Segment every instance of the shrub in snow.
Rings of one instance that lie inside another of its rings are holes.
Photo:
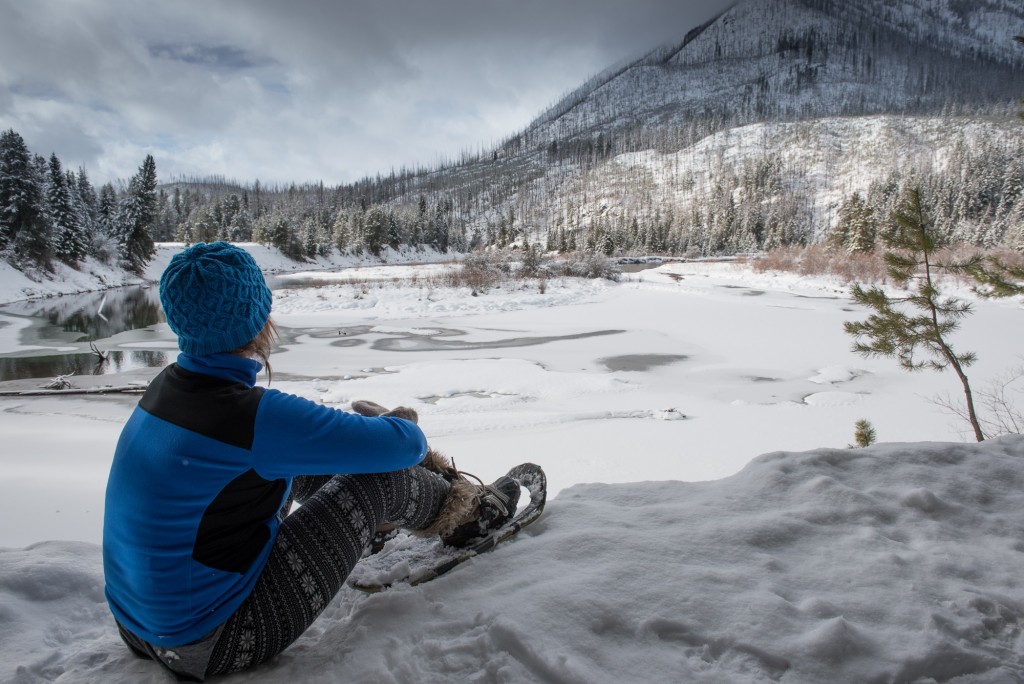
[[[569,254],[562,265],[562,275],[570,277],[577,277],[594,279],[601,278],[617,282],[621,275],[621,269],[612,261],[601,255],[583,252]]]

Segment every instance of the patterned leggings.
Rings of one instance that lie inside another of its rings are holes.
[[[292,496],[301,506],[283,520],[266,565],[248,598],[220,628],[191,645],[169,649],[146,644],[121,630],[122,636],[135,652],[158,660],[180,679],[202,681],[205,676],[241,671],[271,659],[298,638],[312,623],[338,591],[362,555],[379,524],[386,521],[408,529],[425,529],[435,520],[450,487],[442,476],[417,466],[405,470],[379,474],[298,477],[293,481]],[[291,502],[282,510],[286,515]]]

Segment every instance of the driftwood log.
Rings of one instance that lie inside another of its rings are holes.
[[[147,385],[129,385],[125,386],[116,386],[85,388],[51,389],[33,389],[0,391],[0,397],[48,396],[103,394],[125,393],[130,394],[142,394],[146,389]]]

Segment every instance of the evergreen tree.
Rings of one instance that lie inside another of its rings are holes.
[[[332,241],[335,247],[340,253],[344,253],[349,246],[351,240],[349,232],[349,215],[343,210],[339,210],[336,215],[333,223],[331,227]]]
[[[118,205],[116,191],[111,183],[106,183],[101,188],[99,196],[97,214],[97,222],[99,230],[107,237],[114,237],[116,230],[115,223]]]
[[[449,245],[452,250],[458,253],[466,253],[469,249],[469,239],[467,235],[467,230],[464,221],[460,221],[458,227],[451,231]]]
[[[45,210],[45,190],[49,172],[49,162],[43,155],[35,154],[32,158],[32,166],[39,186],[43,194],[44,212]]]
[[[387,243],[393,250],[398,250],[402,243],[402,233],[398,218],[393,212],[389,212],[387,218]]]
[[[537,277],[541,275],[542,263],[542,258],[540,246],[527,243],[523,251],[521,270],[521,274],[525,277]]]
[[[80,166],[77,176],[76,191],[83,208],[83,217],[87,235],[91,239],[96,228],[96,223],[98,218],[99,198],[89,179],[85,168]]]
[[[126,191],[120,202],[115,220],[115,228],[119,255],[125,268],[140,275],[155,251],[155,247],[150,232],[150,227],[156,218],[157,204],[156,186],[157,182],[155,162],[151,155],[147,155],[136,175],[132,178]]]
[[[49,224],[45,211],[41,179],[36,172],[31,155],[22,137],[11,128],[0,135],[0,252],[9,252],[12,248],[16,257],[37,266],[48,267],[50,255]]]
[[[47,196],[50,215],[54,231],[53,238],[53,250],[56,257],[62,261],[73,264],[83,259],[87,251],[87,242],[78,213],[73,204],[71,190],[59,159],[54,153],[49,160],[49,176],[47,186]]]
[[[220,236],[221,227],[215,217],[214,212],[209,209],[204,209],[195,213],[191,219],[187,222],[187,230],[181,235],[183,242],[192,243],[204,242],[209,243],[217,240]]]
[[[971,388],[964,369],[976,360],[974,352],[955,353],[948,338],[959,326],[959,321],[971,312],[970,304],[952,297],[943,299],[934,281],[934,274],[941,269],[963,271],[962,266],[932,263],[938,243],[933,221],[926,211],[919,189],[909,189],[893,216],[895,228],[884,240],[889,249],[885,255],[888,275],[899,285],[906,286],[913,280],[917,280],[914,289],[905,297],[891,297],[877,286],[865,291],[858,283],[851,289],[854,301],[874,311],[865,321],[844,323],[844,330],[856,339],[852,350],[866,357],[881,356],[896,358],[905,370],[914,371],[927,368],[939,371],[951,366],[960,380],[966,400],[967,416],[978,442],[985,439],[975,410]]]
[[[348,242],[348,248],[357,253],[361,253],[366,247],[366,242],[365,238],[366,232],[365,226],[366,220],[366,212],[362,207],[358,207],[349,217]]]
[[[269,217],[265,213],[257,217],[254,222],[252,240],[255,242],[262,244],[269,244],[270,222]]]
[[[302,247],[288,218],[282,213],[266,213],[258,219],[256,232],[262,237],[262,241],[275,247],[291,258],[296,259],[301,256]]]
[[[152,155],[147,155],[137,171],[139,204],[143,207],[144,211],[141,217],[150,224],[154,220],[157,209],[157,177],[155,161]]]
[[[94,241],[97,225],[98,196],[90,182],[84,167],[80,167],[77,175],[68,170],[69,186],[72,190],[72,198],[89,253],[94,252]]]
[[[364,222],[364,238],[367,249],[375,256],[379,256],[387,241],[388,231],[388,217],[380,206],[374,205],[366,214]]]
[[[75,172],[69,169],[65,171],[65,184],[68,190],[71,207],[80,230],[83,242],[84,252],[88,253],[90,245],[90,231],[84,205],[78,193],[78,180]]]
[[[499,249],[503,249],[509,243],[509,239],[507,225],[505,217],[501,216],[499,219],[498,227],[496,235],[496,245]]]
[[[875,240],[875,224],[870,207],[864,201],[856,191],[851,197],[844,201],[839,210],[837,226],[829,236],[829,243],[842,248],[850,253],[865,252],[874,248]]]
[[[185,217],[183,211],[184,210],[180,188],[176,187],[175,186],[171,201],[171,208],[173,215],[173,221],[175,225],[179,225],[183,222]]]
[[[1018,156],[1009,160],[1004,169],[999,205],[996,212],[997,217],[1004,220],[1011,213],[1013,209],[1020,201],[1024,201],[1024,163]]]
[[[316,257],[319,251],[318,246],[317,225],[314,217],[310,216],[304,219],[299,229],[299,233],[298,238],[301,244],[302,255],[306,257]]]
[[[449,250],[451,218],[453,207],[452,203],[450,199],[439,200],[435,208],[435,213],[430,228],[429,245],[439,252],[444,253]]]
[[[417,212],[410,241],[412,245],[418,249],[422,247],[428,230],[427,201],[425,196],[421,194],[418,199]]]
[[[220,239],[235,242],[247,241],[252,239],[252,224],[248,213],[244,206],[243,199],[237,194],[233,193],[222,199],[219,203],[219,210],[217,218]]]

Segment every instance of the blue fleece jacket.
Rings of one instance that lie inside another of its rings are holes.
[[[124,428],[116,448],[107,487],[103,540],[103,553],[107,600],[118,622],[142,639],[162,647],[192,643],[228,619],[250,593],[270,554],[294,475],[388,472],[419,464],[426,452],[426,440],[416,424],[397,418],[368,418],[333,409],[293,395],[254,386],[261,364],[229,353],[198,357],[182,354],[152,382]]]

